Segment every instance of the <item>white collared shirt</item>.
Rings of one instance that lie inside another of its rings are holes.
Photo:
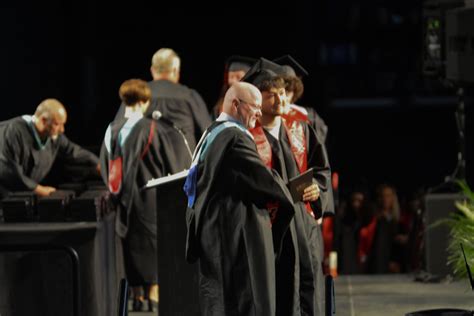
[[[279,140],[279,135],[280,131],[281,123],[282,122],[281,117],[279,117],[276,122],[275,126],[271,127],[264,127],[274,138],[275,136],[275,139]]]

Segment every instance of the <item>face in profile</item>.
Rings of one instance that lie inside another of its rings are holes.
[[[271,88],[270,90],[262,92],[262,110],[263,114],[274,116],[278,116],[282,115],[286,113],[288,104],[285,88]]]
[[[249,99],[248,101],[243,99],[237,99],[238,104],[237,107],[237,114],[240,119],[242,124],[248,129],[254,128],[257,120],[262,115],[261,108],[261,100],[257,95],[252,98],[248,97]]]
[[[67,120],[67,116],[65,111],[61,109],[58,112],[54,113],[50,119],[46,119],[45,126],[45,130],[47,135],[54,140],[56,140],[60,135],[64,133],[65,129],[65,125]]]

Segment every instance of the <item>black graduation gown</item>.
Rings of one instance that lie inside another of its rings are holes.
[[[307,107],[306,108],[306,109],[308,113],[308,118],[312,127],[317,133],[320,140],[324,143],[326,142],[327,135],[328,131],[328,128],[326,124],[322,118],[313,108]]]
[[[46,176],[50,170],[55,160],[60,158],[65,163],[74,163],[87,165],[92,167],[96,166],[99,160],[96,155],[82,148],[68,139],[64,134],[60,135],[55,141],[49,137],[41,148],[35,137],[34,128],[33,124],[22,117],[17,117],[7,121],[0,122],[0,183],[1,191],[5,194],[9,191],[33,190]],[[31,120],[31,116],[25,116],[27,120]],[[0,191],[0,198],[2,194]]]
[[[160,111],[162,115],[173,123],[182,130],[188,141],[191,151],[195,148],[197,141],[206,129],[211,123],[209,112],[206,105],[198,92],[183,85],[178,83],[174,83],[168,80],[156,80],[147,82],[152,92],[152,96],[150,104],[144,116],[152,119],[153,111]],[[123,103],[116,115],[115,119],[123,118],[125,111],[125,106]]]
[[[308,112],[308,120],[309,118],[311,128],[315,132],[317,141],[324,147],[324,151],[327,159],[326,142],[327,138],[328,128],[326,124],[319,114],[312,108],[307,107],[306,109]],[[321,206],[324,216],[331,216],[335,214],[335,210],[334,195],[332,187],[331,179],[330,174],[326,186],[326,190],[323,194],[321,201],[322,205]]]
[[[199,261],[199,294],[202,315],[263,315],[274,316],[276,312],[275,271],[275,259],[281,248],[281,240],[287,230],[294,213],[291,196],[280,178],[265,167],[257,153],[253,139],[243,131],[235,127],[229,127],[220,132],[209,146],[204,159],[197,164],[196,200],[193,207],[187,209],[187,221],[188,231],[186,251],[186,257],[189,262]],[[272,227],[267,206],[267,202],[279,202],[279,207]],[[222,123],[215,122],[210,129]]]
[[[303,107],[307,112],[307,117],[309,121],[309,124],[313,129],[316,133],[317,138],[320,143],[325,145],[327,139],[328,127],[325,122],[319,114],[313,108],[309,107]],[[334,215],[335,211],[335,206],[333,189],[331,184],[329,184],[327,189],[322,200],[323,205],[322,205],[325,215]]]
[[[322,269],[323,255],[323,242],[321,229],[314,218],[307,212],[304,203],[299,202],[295,204],[295,216],[294,218],[298,244],[300,269],[300,303],[302,315],[323,315],[324,311],[324,278]],[[314,129],[303,122],[306,141],[307,153],[307,164],[308,168],[313,168],[314,172],[313,177],[317,182],[321,190],[320,198],[315,202],[311,204],[314,214],[318,217],[333,210],[325,209],[327,204],[323,200],[328,198],[328,188],[330,184],[330,168],[324,144],[319,140]],[[289,179],[300,174],[298,167],[291,149],[291,145],[285,130],[282,125],[279,134],[279,142],[286,169],[286,177]],[[268,132],[264,130],[267,138],[272,146],[272,151],[275,152],[274,146],[276,139]]]
[[[140,190],[150,179],[168,175],[181,171],[189,167],[191,159],[189,155],[180,155],[184,145],[182,137],[174,129],[163,122],[156,120],[154,125],[150,119],[142,118],[134,126],[121,148],[122,164],[122,187],[120,193],[114,196],[117,206],[118,214],[116,224],[116,231],[124,240],[124,254],[126,273],[131,286],[157,283],[157,211],[160,207],[156,197],[156,190]],[[104,181],[108,186],[110,152],[107,148],[104,141],[101,151],[101,170]],[[111,123],[110,128],[112,132],[112,143],[116,145],[118,133],[127,120],[121,119]],[[150,130],[154,126],[153,135],[150,139]]]
[[[294,315],[301,315],[300,302],[300,265],[299,258],[300,258],[298,241],[295,223],[301,223],[302,212],[304,212],[304,204],[300,203],[295,203],[295,213],[294,218],[291,222],[289,232],[284,236],[281,254],[276,262],[276,281],[277,315],[287,316]],[[284,181],[288,183],[287,169],[284,155],[281,144],[268,132],[264,129],[265,136],[270,144],[272,151],[273,163],[273,167],[281,176]],[[304,226],[300,225],[299,229],[304,229]],[[312,299],[313,290],[310,296]],[[308,248],[305,253],[309,253]],[[309,270],[311,273],[311,264]],[[301,207],[303,204],[303,210]]]

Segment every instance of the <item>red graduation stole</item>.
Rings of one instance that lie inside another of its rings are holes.
[[[298,112],[288,117],[290,119],[282,119],[282,127],[284,128],[290,143],[291,150],[300,172],[301,173],[307,170],[307,156],[306,139],[304,131],[304,127],[301,121],[304,119],[304,114]],[[262,160],[267,167],[272,168],[273,166],[273,162],[271,146],[260,123],[257,121],[255,128],[251,129],[250,132],[254,137],[258,152]],[[314,214],[308,201],[305,205],[308,212],[314,217]]]
[[[290,143],[291,149],[299,170],[301,174],[307,170],[307,146],[306,139],[304,131],[304,127],[300,119],[299,121],[295,115],[288,120],[283,120],[283,125],[285,129]],[[309,214],[314,217],[314,213],[309,202],[305,202],[305,206]]]
[[[257,151],[260,157],[265,165],[266,166],[271,169],[273,167],[273,163],[271,146],[269,142],[259,121],[257,121],[255,127],[248,131],[253,135],[255,143],[256,143]],[[266,202],[266,208],[270,215],[271,225],[275,222],[278,210],[279,204],[278,202]]]
[[[259,121],[257,121],[255,127],[248,131],[253,135],[255,143],[256,143],[257,151],[259,155],[264,163],[268,168],[273,168],[273,163],[271,146],[269,142]]]
[[[300,173],[302,173],[307,170],[307,155],[306,140],[303,126],[302,122],[308,123],[310,122],[308,116],[304,113],[295,108],[291,108],[287,113],[282,116],[284,119],[284,123],[291,146],[293,154],[297,163]],[[314,213],[309,202],[306,202],[305,205],[308,212],[310,214],[314,217]]]
[[[290,143],[291,149],[299,170],[301,174],[307,170],[307,156],[306,139],[303,124],[298,120],[293,119],[289,120],[284,119],[282,123],[284,127],[288,138]]]
[[[122,183],[122,158],[121,156],[112,160],[111,158],[109,161],[109,170],[108,183],[109,191],[113,194],[117,194],[121,191]]]
[[[303,126],[299,120],[282,120],[282,125],[285,130],[290,143],[291,149],[299,170],[302,173],[307,170],[307,158],[306,139]],[[272,169],[273,165],[273,162],[271,146],[260,123],[257,121],[255,128],[251,129],[250,132],[254,137],[258,153],[266,166]]]
[[[310,123],[308,116],[297,108],[291,107],[289,111],[285,114],[283,116],[287,122],[291,125],[294,121],[298,121],[303,122]]]
[[[123,156],[122,149],[119,142],[119,137],[117,135],[115,144],[111,144],[111,152],[109,157],[108,166],[108,186],[109,190],[112,194],[117,195],[121,192],[123,176]],[[140,160],[142,160],[148,152],[152,142],[154,134],[155,125],[155,121],[151,121],[150,128],[146,144],[140,155]]]

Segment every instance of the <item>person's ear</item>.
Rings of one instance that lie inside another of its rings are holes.
[[[180,72],[179,67],[173,67],[172,70],[173,77],[176,81],[177,83],[179,80]]]
[[[237,110],[240,103],[238,99],[233,99],[232,101],[232,105],[236,108],[234,109]]]

